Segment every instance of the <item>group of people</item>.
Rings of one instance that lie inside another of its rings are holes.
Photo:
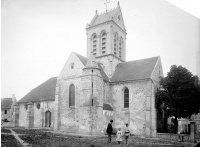
[[[119,128],[116,134],[116,140],[118,143],[119,145],[122,141],[123,135],[125,139],[125,144],[128,145],[128,139],[130,135],[130,132],[128,128],[128,124],[126,124],[124,131],[123,133],[121,129],[122,128]],[[108,143],[111,143],[111,135],[113,131],[112,125],[113,121],[114,120],[110,120],[110,122],[107,127],[106,133],[108,134]]]

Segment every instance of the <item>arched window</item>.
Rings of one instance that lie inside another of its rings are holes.
[[[115,33],[114,40],[114,55],[117,55],[118,45],[118,35],[119,34]]]
[[[126,88],[124,90],[124,108],[129,108],[129,90],[130,89]]]
[[[72,83],[69,88],[69,106],[75,106],[75,87]]]
[[[106,52],[106,32],[104,30],[101,34],[101,46],[102,54],[105,54]]]
[[[123,44],[123,39],[124,38],[120,37],[119,46],[119,58],[123,57],[122,56]]]
[[[92,39],[92,50],[94,57],[97,53],[97,35],[95,34],[93,34]]]

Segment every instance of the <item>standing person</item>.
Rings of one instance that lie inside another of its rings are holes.
[[[108,134],[108,142],[106,143],[111,143],[111,135],[113,130],[112,126],[113,120],[110,120],[110,122],[107,127],[106,133]]]
[[[130,130],[129,132],[128,124],[126,124],[125,131],[124,130],[125,141],[125,145],[128,145],[128,139],[130,135]]]
[[[117,132],[116,136],[117,136],[116,140],[118,143],[119,145],[122,141],[122,132],[120,127],[119,130]]]

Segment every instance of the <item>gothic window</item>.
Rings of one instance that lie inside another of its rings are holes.
[[[92,50],[94,57],[97,53],[97,35],[95,33],[92,37]]]
[[[4,114],[7,114],[7,110],[4,110]]]
[[[123,44],[123,39],[124,38],[120,37],[119,46],[119,58],[123,57],[122,56]]]
[[[118,45],[118,35],[119,34],[115,33],[114,40],[114,55],[117,55]]]
[[[124,90],[124,108],[129,108],[129,90],[130,89],[126,88]]]
[[[75,87],[72,83],[69,88],[69,106],[75,106]]]
[[[106,52],[106,32],[104,30],[101,34],[101,46],[102,54],[105,54]]]

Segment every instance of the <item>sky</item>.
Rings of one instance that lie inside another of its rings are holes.
[[[77,53],[86,57],[86,26],[93,18],[96,10],[100,13],[106,11],[105,0],[2,0],[1,7],[1,98],[11,97],[14,93],[18,101],[20,99],[33,89],[52,77],[58,76],[72,51]],[[164,0],[119,0],[125,26],[127,33],[126,43],[127,61],[160,56],[165,77],[170,69],[171,65],[181,65],[189,70],[196,75],[197,71],[196,67],[196,54],[198,49],[200,49],[200,21],[197,15],[193,16],[183,7],[178,8],[178,4],[172,4]],[[118,0],[110,0],[107,6],[108,10],[117,7]]]

